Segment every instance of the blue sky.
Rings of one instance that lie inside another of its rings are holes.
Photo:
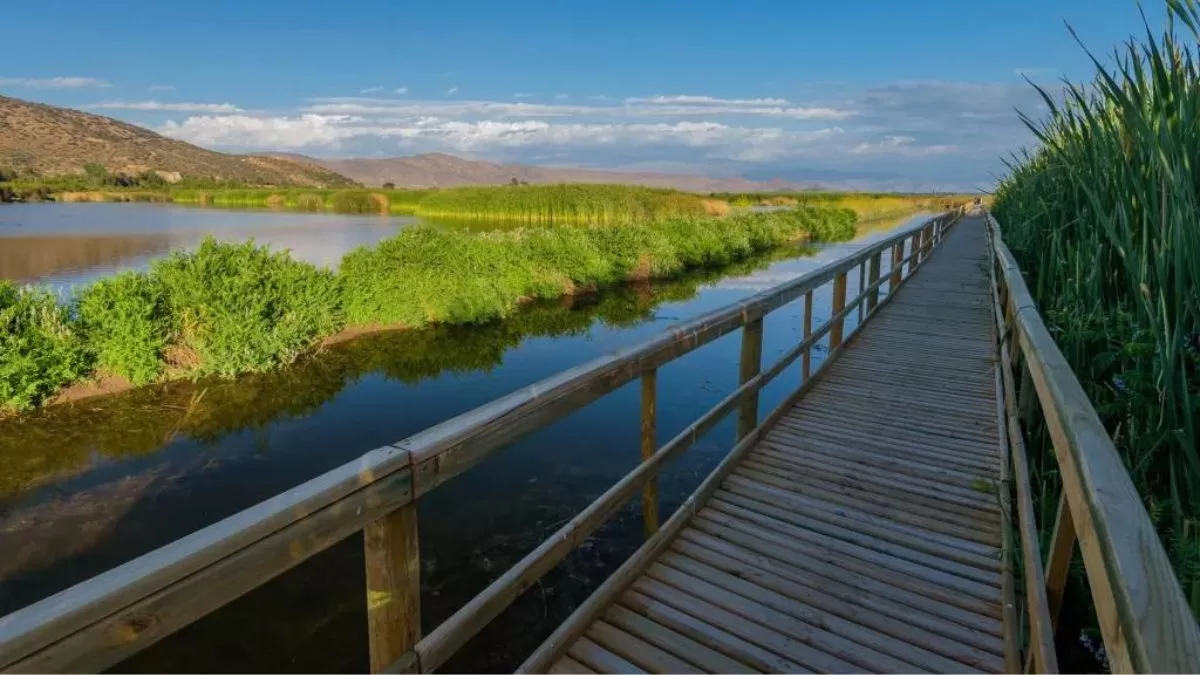
[[[1089,47],[1103,54],[1142,28],[1134,0],[945,0],[653,2],[490,1],[486,2],[211,0],[207,3],[43,0],[4,8],[5,38],[0,44],[0,93],[106,114],[208,147],[230,151],[283,150],[322,156],[388,156],[440,151],[482,159],[607,168],[631,168],[759,177],[809,175],[807,170],[919,187],[985,185],[1002,169],[998,158],[1030,141],[1012,109],[1038,113],[1038,97],[1019,73],[1041,82],[1090,79],[1091,65],[1062,23],[1069,20]],[[1156,31],[1163,21],[1162,2],[1148,0],[1146,14]]]

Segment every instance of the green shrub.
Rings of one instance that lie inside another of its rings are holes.
[[[241,244],[222,244],[209,237],[193,252],[177,252],[153,265],[151,275],[162,285],[179,345],[194,352],[199,362],[194,371],[230,376],[243,372],[263,371],[289,362],[321,338],[337,331],[342,324],[338,281],[332,273],[292,259],[286,252],[270,252],[267,247],[256,247],[252,241]]]
[[[87,374],[89,363],[82,342],[71,324],[67,311],[47,292],[17,287],[6,281],[0,281],[0,405],[10,408],[23,409],[35,406],[62,387]]]
[[[172,322],[168,313],[164,289],[155,279],[143,273],[125,272],[109,279],[101,280],[84,290],[78,297],[78,316],[84,330],[89,350],[95,355],[97,365],[124,377],[137,386],[157,379],[162,370],[162,355],[171,333]]]

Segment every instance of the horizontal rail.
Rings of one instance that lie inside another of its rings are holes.
[[[959,212],[951,211],[880,240],[791,281],[695,319],[636,345],[572,368],[451,419],[394,444],[373,451],[287,491],[0,619],[0,669],[18,671],[104,670],[262,584],[385,515],[414,502],[434,488],[475,465],[499,448],[580,408],[645,373],[690,352],[802,296],[925,229],[943,229]],[[904,260],[917,261],[925,245]]]
[[[1043,322],[1014,258],[1002,239],[999,225],[989,213],[988,222],[997,278],[1006,294],[1011,331],[1027,366],[1051,438],[1067,507],[1076,533],[1112,672],[1200,672],[1200,632],[1161,542],[1117,450],[1077,378]]]

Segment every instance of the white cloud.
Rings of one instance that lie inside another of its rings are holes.
[[[910,157],[936,155],[957,152],[958,148],[952,145],[945,144],[920,146],[915,144],[916,139],[910,136],[889,135],[874,141],[864,141],[855,146],[851,151],[855,154],[892,154],[910,156]]]
[[[520,99],[532,98],[534,94],[526,92],[517,92],[512,95],[513,98]]]
[[[710,117],[727,115],[778,117],[796,120],[843,120],[855,115],[854,111],[823,107],[753,107],[741,105],[603,105],[549,104],[522,102],[472,101],[398,101],[387,99],[344,97],[314,99],[316,103],[305,108],[305,112],[328,114],[379,114],[432,115],[452,117],[492,116],[507,117],[544,117],[587,116],[645,118],[666,117]]]
[[[82,108],[89,109],[176,112],[231,113],[245,112],[244,110],[228,102],[223,103],[161,102],[154,100],[146,101],[108,101],[83,105]]]
[[[46,79],[28,78],[0,78],[0,86],[12,86],[36,89],[65,89],[88,88],[107,88],[111,86],[106,80],[88,77],[68,77],[60,76]]]
[[[599,101],[608,101],[613,99],[605,95],[591,95],[587,96],[588,100]]]
[[[633,97],[624,99],[626,103],[660,104],[698,104],[702,105],[711,104],[729,106],[788,106],[792,104],[785,99],[775,98],[739,99],[727,99],[709,96],[697,95],[676,95],[670,96],[658,95],[651,97]]]
[[[557,100],[566,100],[570,98],[569,94],[563,93],[558,93],[553,97]]]
[[[457,86],[453,86],[446,90],[446,95],[451,95],[451,96],[457,93],[459,89]]]
[[[399,95],[405,95],[408,91],[408,86],[403,86],[395,89],[392,93]]]
[[[384,87],[380,86],[371,86],[360,90],[360,93],[364,94],[379,93],[384,91]]]
[[[173,85],[152,85],[147,88],[147,90],[153,92],[158,92],[173,91],[177,88]]]

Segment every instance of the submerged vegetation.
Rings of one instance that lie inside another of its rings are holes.
[[[128,272],[78,291],[68,307],[46,293],[0,281],[0,408],[26,409],[37,405],[66,385],[97,372],[117,374],[135,384],[182,376],[220,375],[267,371],[288,363],[346,326],[419,328],[435,324],[479,324],[506,317],[531,300],[557,298],[624,282],[671,278],[687,270],[728,264],[792,241],[840,241],[854,236],[856,217],[852,211],[829,208],[802,208],[717,218],[698,216],[669,218],[647,224],[562,226],[483,232],[422,226],[409,228],[371,248],[361,248],[346,255],[337,274],[253,244],[221,244],[209,238],[196,251],[178,252],[153,264],[148,272]]]
[[[1019,260],[1051,332],[1104,420],[1169,554],[1194,613],[1200,616],[1200,294],[1200,135],[1195,128],[1200,116],[1199,10],[1194,0],[1180,0],[1169,5],[1173,23],[1160,38],[1126,44],[1116,56],[1117,68],[1106,68],[1096,61],[1098,76],[1090,87],[1069,85],[1062,94],[1042,92],[1051,112],[1043,122],[1026,121],[1041,143],[1039,150],[1017,157],[996,195],[995,211],[1007,242]],[[1035,485],[1040,484],[1039,522],[1045,543],[1053,525],[1060,483],[1049,445],[1031,458]],[[1173,34],[1176,26],[1186,30],[1187,41]]]

